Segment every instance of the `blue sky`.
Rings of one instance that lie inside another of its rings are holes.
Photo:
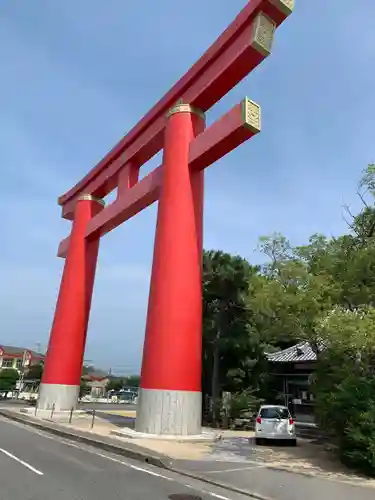
[[[88,171],[178,79],[225,28],[245,4],[245,0],[140,0],[65,0],[2,0],[0,4],[1,62],[0,99],[0,210],[2,217],[0,256],[0,342],[36,348],[36,343],[47,344],[63,262],[55,257],[59,241],[69,233],[69,222],[62,220],[56,199]],[[262,105],[263,132],[209,169],[206,176],[204,243],[206,248],[223,249],[259,262],[259,255],[254,251],[259,236],[280,230],[296,244],[305,242],[312,233],[338,234],[346,229],[341,207],[344,202],[358,208],[355,185],[363,168],[374,160],[375,74],[375,39],[373,35],[374,0],[296,0],[295,12],[277,31],[272,56],[208,113],[209,124],[247,95]],[[85,358],[116,372],[137,372],[141,357],[156,215],[156,204],[102,239],[99,263]],[[151,170],[160,160],[160,156],[143,168],[142,174]]]

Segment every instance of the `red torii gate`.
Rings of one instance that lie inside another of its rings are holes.
[[[260,107],[247,98],[206,129],[204,113],[270,54],[274,31],[292,11],[294,0],[250,0],[235,20],[197,62],[112,150],[77,184],[59,199],[63,217],[73,221],[71,236],[60,243],[58,255],[66,258],[45,364],[38,404],[39,409],[71,410],[77,403],[100,237],[107,233],[154,202],[159,201],[141,378],[141,386],[137,413],[136,430],[144,433],[172,435],[196,435],[201,431],[201,361],[202,297],[201,282],[204,169],[260,131]],[[163,163],[143,179],[138,181],[140,167],[163,148]],[[106,207],[102,198],[117,187],[117,199]]]

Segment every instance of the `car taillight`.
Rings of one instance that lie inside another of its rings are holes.
[[[289,420],[289,425],[293,425],[294,423],[294,421],[291,417]]]
[[[257,417],[256,420],[257,423],[260,424],[261,424],[262,420],[261,417]]]

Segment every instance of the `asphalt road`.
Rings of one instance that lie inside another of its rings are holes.
[[[78,407],[81,409],[95,409],[99,411],[111,411],[115,410],[124,411],[136,411],[137,407],[137,405],[133,404],[127,404],[105,403],[88,403],[84,402],[86,403],[79,403]]]
[[[64,440],[31,428],[0,418],[0,500],[154,500],[211,500],[216,497],[222,500],[243,500],[247,497],[230,493],[226,489],[219,488],[170,472],[134,461],[128,460],[90,447]]]

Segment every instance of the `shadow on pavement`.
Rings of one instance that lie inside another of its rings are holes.
[[[107,413],[104,411],[100,411],[96,410],[96,416],[102,420],[106,421],[120,428],[125,428],[123,427],[134,429],[135,427],[135,418],[120,415],[116,414]],[[85,410],[86,414],[90,415],[92,414],[92,410]]]

